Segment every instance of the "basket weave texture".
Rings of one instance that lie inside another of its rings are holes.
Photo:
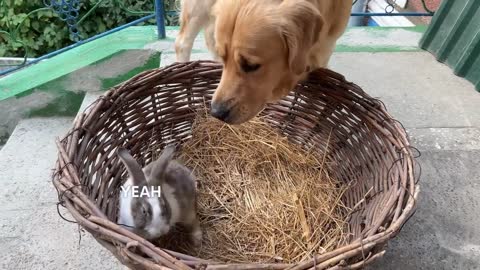
[[[230,264],[209,261],[157,247],[148,241],[116,224],[119,191],[126,174],[115,153],[118,147],[125,146],[142,165],[151,161],[150,148],[183,142],[191,137],[191,128],[197,111],[208,105],[221,76],[222,65],[207,60],[175,64],[162,68],[144,72],[107,92],[77,117],[71,130],[63,139],[57,141],[58,155],[53,182],[59,194],[60,204],[66,207],[73,218],[103,246],[113,253],[122,263],[133,269],[355,269],[362,268],[384,254],[386,242],[397,234],[414,212],[419,189],[415,176],[415,158],[406,133],[401,124],[390,116],[381,102],[369,96],[356,85],[346,81],[343,76],[327,69],[316,70],[289,95],[279,102],[268,106],[262,113],[272,126],[292,141],[309,149],[313,148],[327,155],[332,176],[349,186],[342,200],[351,210],[348,228],[351,234],[349,243],[332,251],[315,255],[311,259],[293,264],[270,263]]]

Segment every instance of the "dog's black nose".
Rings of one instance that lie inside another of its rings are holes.
[[[225,121],[228,117],[230,113],[230,109],[223,103],[212,103],[211,106],[211,115],[216,118],[220,120]]]

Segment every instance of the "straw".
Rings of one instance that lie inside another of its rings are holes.
[[[231,263],[264,262],[280,262],[289,263],[301,261],[321,253],[332,250],[347,243],[348,234],[346,217],[349,210],[343,205],[341,198],[346,189],[340,182],[330,177],[328,171],[328,164],[325,160],[326,153],[316,153],[303,149],[278,133],[261,118],[256,118],[241,126],[229,126],[209,116],[202,110],[196,117],[192,130],[192,138],[184,143],[178,158],[188,167],[192,169],[198,180],[198,212],[204,234],[204,240],[201,248],[195,249],[185,244],[185,237],[174,236],[160,244],[204,259]]]

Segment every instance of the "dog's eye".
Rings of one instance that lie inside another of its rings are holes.
[[[246,73],[253,72],[259,69],[261,65],[259,64],[252,64],[248,62],[243,58],[241,58],[241,60],[240,64],[243,71],[244,72]]]

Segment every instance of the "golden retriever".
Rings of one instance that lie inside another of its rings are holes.
[[[304,79],[311,69],[326,67],[334,49],[337,40],[343,33],[347,25],[353,0],[181,0],[180,31],[175,43],[177,61],[182,62],[189,61],[193,43],[200,30],[204,29],[207,47],[213,54],[215,58],[223,63],[224,68],[221,80],[214,94],[211,106],[211,115],[229,124],[242,124],[255,116],[269,103],[277,101],[288,94],[300,80]]]

